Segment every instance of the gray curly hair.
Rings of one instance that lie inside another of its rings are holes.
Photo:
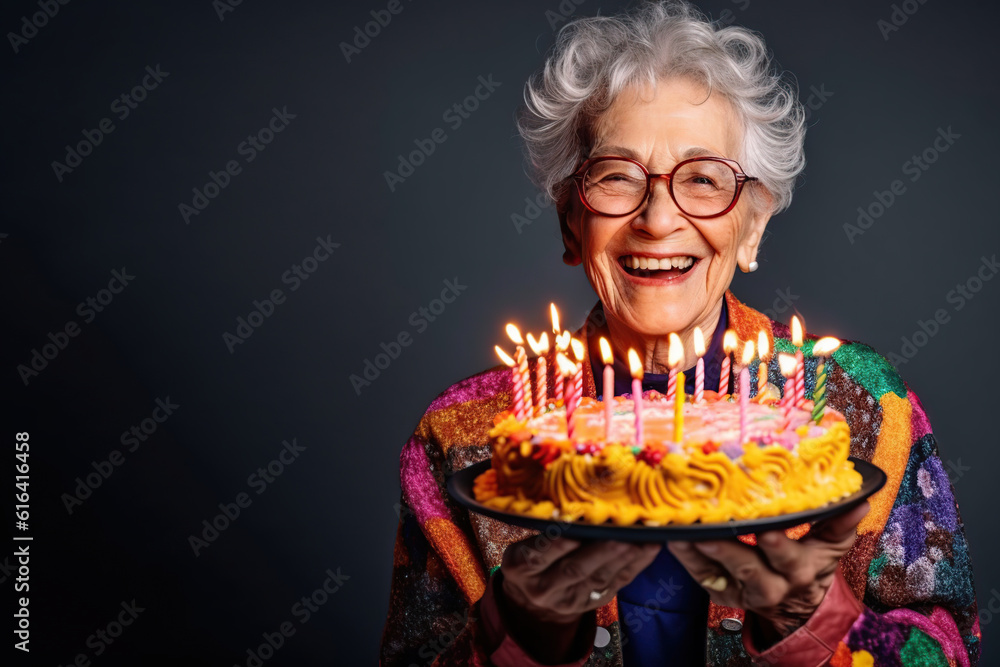
[[[517,121],[536,184],[558,203],[560,212],[564,211],[571,190],[569,178],[591,148],[595,124],[624,88],[673,76],[688,76],[729,100],[743,127],[742,148],[736,158],[747,173],[756,176],[770,195],[770,213],[778,213],[790,205],[796,178],[804,168],[805,111],[797,96],[797,86],[775,70],[762,37],[744,27],[717,27],[689,3],[682,0],[648,3],[620,16],[579,18],[562,27],[542,70],[527,81],[524,94],[525,105]],[[767,198],[751,187],[749,191],[758,210],[766,205]]]

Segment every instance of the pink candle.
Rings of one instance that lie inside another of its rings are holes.
[[[530,373],[527,360],[527,356],[523,346],[524,342],[519,330],[513,323],[506,324],[506,331],[509,337],[517,346],[515,359],[516,359],[518,370],[521,376],[522,394],[522,413],[530,417],[533,415]]]
[[[760,362],[758,369],[758,376],[757,393],[759,394],[764,391],[768,382],[768,372],[767,365],[770,358],[769,343],[766,332],[762,330],[758,335],[758,355]]]
[[[642,380],[644,371],[638,355],[634,350],[630,348],[628,354],[630,369],[633,378],[632,383],[632,395],[634,408],[635,422],[635,445],[642,448],[644,442],[642,420]]]
[[[527,335],[527,340],[534,353],[538,356],[536,364],[536,394],[537,412],[540,413],[544,412],[547,401],[547,363],[546,358],[549,348],[548,334],[543,332],[539,339],[535,340],[533,336],[529,333]]]
[[[804,360],[802,352],[800,348],[796,353],[795,393],[794,402],[795,406],[800,406],[805,403],[804,388]]]
[[[613,356],[608,341],[602,336],[599,341],[602,357],[604,363],[603,382],[604,419],[605,427],[605,442],[611,442],[614,393],[614,381]]]
[[[530,373],[525,350],[522,346],[518,346],[516,352],[517,356],[518,368],[521,378],[521,383],[523,388],[522,395],[523,403],[522,410],[524,414],[530,417],[533,413],[533,408],[531,390]]]
[[[523,400],[524,388],[522,383],[521,376],[514,359],[509,356],[504,350],[497,345],[495,351],[505,365],[511,368],[511,372],[513,389],[513,403],[514,415],[517,420],[523,420],[525,417],[523,410],[524,401]]]
[[[695,327],[693,334],[695,352],[698,358],[696,363],[695,384],[694,403],[701,403],[704,399],[704,383],[705,379],[704,366],[705,343],[703,333],[699,327]]]
[[[574,437],[573,416],[576,406],[576,402],[573,390],[573,384],[571,379],[575,372],[575,365],[564,355],[560,351],[557,355],[556,359],[561,375],[568,383],[567,393],[565,402],[566,410],[566,420],[568,437],[571,441]]]
[[[744,366],[741,370],[739,376],[739,402],[740,406],[739,437],[739,442],[741,445],[746,442],[747,424],[750,385],[749,382],[749,370],[748,366]]]
[[[731,366],[730,355],[737,350],[737,338],[734,330],[727,330],[724,335],[723,347],[725,354],[722,364],[720,375],[719,390],[719,394],[724,396],[729,393],[729,381]]]
[[[794,407],[794,398],[793,394],[794,388],[789,386],[794,383],[793,379],[796,371],[796,358],[792,355],[781,353],[778,357],[780,370],[786,380],[781,403],[783,419],[782,422],[782,429],[785,430],[789,429],[791,424],[791,417]]]
[[[577,408],[582,398],[583,386],[583,362],[585,358],[583,343],[576,339],[571,339],[571,346],[576,362],[573,378],[573,392],[576,403],[574,410]]]

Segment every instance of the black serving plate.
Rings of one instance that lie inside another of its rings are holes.
[[[548,519],[540,519],[485,506],[476,500],[473,493],[473,482],[477,476],[489,469],[491,461],[487,459],[455,473],[448,478],[447,483],[449,494],[462,505],[470,510],[511,524],[544,532],[552,527],[556,528],[560,536],[584,540],[610,540],[634,542],[716,539],[787,528],[805,523],[813,523],[848,511],[882,488],[887,480],[886,474],[873,464],[850,456],[850,460],[863,479],[860,491],[816,509],[771,517],[716,523],[703,523],[650,526],[641,525],[621,526],[608,523],[596,525],[579,521],[570,522]]]

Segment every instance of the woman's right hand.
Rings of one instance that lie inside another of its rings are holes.
[[[634,543],[603,541],[582,544],[578,541],[565,538],[548,539],[541,534],[510,545],[505,552],[501,566],[503,577],[503,593],[507,603],[540,622],[558,624],[577,624],[585,613],[606,604],[656,558],[663,545],[659,543]],[[600,596],[592,596],[591,592],[601,592]]]

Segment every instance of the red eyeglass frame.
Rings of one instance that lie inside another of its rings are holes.
[[[758,181],[758,178],[746,175],[737,161],[730,159],[711,156],[696,157],[685,160],[677,164],[669,174],[651,174],[642,163],[630,158],[619,156],[600,156],[585,160],[572,176],[576,183],[579,197],[584,206],[593,213],[605,217],[622,217],[633,214],[645,205],[649,197],[652,186],[652,180],[656,178],[666,178],[668,187],[668,192],[675,205],[687,216],[702,219],[709,219],[723,216],[732,210],[738,202],[744,185],[751,181]],[[737,184],[733,199],[727,208],[719,213],[705,216],[691,214],[684,210],[677,200],[673,192],[673,177],[677,170],[687,164],[700,161],[712,161],[724,163],[733,170],[736,178]],[[590,167],[599,162],[610,160],[623,160],[634,164],[639,167],[646,176],[646,187],[645,192],[637,206],[629,212],[618,214],[607,214],[596,210],[587,202],[583,189],[583,180]]]

